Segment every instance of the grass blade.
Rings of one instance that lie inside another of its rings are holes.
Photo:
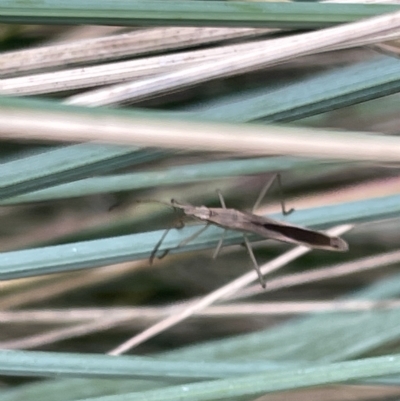
[[[7,252],[0,254],[0,280],[6,280],[30,276],[95,267],[129,260],[148,259],[163,231],[157,231],[105,239],[19,251]],[[351,222],[368,221],[385,218],[397,215],[400,209],[400,195],[391,196],[298,211],[294,214],[288,217],[288,221],[301,225],[311,226],[332,225]],[[222,231],[217,227],[210,227],[206,235],[201,235],[191,243],[177,250],[179,252],[197,249],[204,249],[216,246]],[[160,251],[173,248],[183,239],[194,233],[198,227],[193,226],[178,230],[172,230],[160,248]],[[242,242],[241,234],[236,232],[230,232],[226,239],[226,244],[237,244]]]
[[[213,26],[242,26],[310,29],[348,22],[398,10],[397,5],[375,4],[293,3],[270,3],[207,1],[174,1],[162,2],[149,0],[144,3],[139,1],[109,0],[103,0],[94,4],[89,1],[82,1],[72,0],[67,3],[56,0],[38,0],[28,10],[24,3],[19,4],[11,0],[1,0],[0,5],[0,22],[5,23],[42,24],[46,23],[55,24],[84,24],[136,26],[141,24],[150,25],[178,25],[191,26],[196,25]]]

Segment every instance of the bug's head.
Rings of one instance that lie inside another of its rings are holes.
[[[170,202],[173,208],[184,210],[187,205],[179,203],[179,202],[172,198]]]
[[[171,206],[182,211],[186,216],[190,216],[196,218],[200,220],[208,220],[211,214],[211,213],[208,207],[202,206],[199,207],[188,204],[183,204],[178,202],[174,199],[171,199]]]

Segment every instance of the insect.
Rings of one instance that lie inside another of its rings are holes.
[[[315,249],[322,249],[332,251],[348,251],[348,244],[342,238],[328,235],[322,232],[305,228],[266,217],[257,215],[253,213],[262,200],[275,179],[277,179],[281,195],[281,206],[283,215],[287,215],[294,211],[293,209],[286,211],[285,205],[283,200],[281,179],[278,173],[268,182],[262,190],[253,207],[252,212],[246,212],[226,207],[224,199],[220,191],[217,191],[222,208],[209,208],[205,206],[195,206],[188,204],[180,203],[173,199],[170,204],[173,208],[181,210],[185,215],[207,223],[206,225],[189,237],[179,243],[176,248],[182,247],[196,238],[202,233],[211,225],[216,225],[225,229],[214,253],[213,258],[217,257],[223,244],[224,238],[227,230],[239,231],[243,233],[244,244],[248,252],[263,288],[265,288],[266,284],[260,270],[247,235],[249,233],[257,234],[262,237],[267,239],[271,239],[283,242],[306,246]],[[150,257],[150,263],[152,263],[162,243],[169,231],[168,228],[156,245]],[[170,250],[165,250],[158,258],[166,256]]]

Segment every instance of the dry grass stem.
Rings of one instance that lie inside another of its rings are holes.
[[[203,123],[163,119],[127,118],[122,116],[78,114],[46,110],[42,111],[0,106],[0,137],[12,139],[38,139],[70,141],[94,141],[131,144],[141,146],[182,149],[235,152],[239,154],[268,155],[285,155],[350,160],[400,162],[400,138],[357,132],[346,133],[333,130],[311,129],[243,124]]]
[[[149,322],[181,312],[183,308],[196,304],[199,300],[192,300],[175,305],[164,307],[151,308],[147,307],[131,308],[94,308],[61,310],[36,310],[5,312],[0,313],[0,322],[5,323],[19,322],[54,323],[81,323],[68,329],[56,329],[46,333],[28,337],[11,342],[3,342],[3,348],[28,348],[109,329],[123,323],[129,323],[135,325]],[[194,315],[206,317],[214,316],[243,315],[255,314],[264,315],[275,315],[335,311],[352,311],[399,308],[399,300],[388,299],[375,301],[367,300],[346,300],[319,302],[282,302],[247,304],[220,305],[197,310]],[[259,285],[245,289],[222,298],[220,300],[231,300],[253,296],[258,294],[299,285],[353,274],[394,264],[400,262],[400,251],[395,251],[315,270],[308,272],[287,275],[276,279],[269,280],[266,290],[261,290]],[[113,318],[109,319],[111,313]]]
[[[0,307],[2,310],[9,309],[44,301],[59,296],[87,287],[92,287],[98,284],[104,283],[130,273],[135,270],[140,269],[147,265],[147,261],[139,261],[127,262],[119,264],[106,266],[88,271],[73,273],[60,274],[55,277],[41,276],[33,278],[35,281],[35,286],[27,289],[17,290],[13,293],[0,297]],[[19,282],[21,279],[9,281],[12,286],[14,282]],[[32,277],[24,280],[26,282],[32,281]]]
[[[274,291],[281,289],[318,281],[330,279],[336,277],[340,277],[390,265],[400,262],[400,251],[394,251],[374,256],[368,257],[345,263],[313,270],[303,273],[290,274],[279,278],[270,280],[266,289],[262,291],[255,285],[245,289],[236,294],[226,298],[228,299],[247,298],[261,293],[267,291]]]
[[[223,59],[228,56],[259,49],[261,45],[267,46],[268,41],[248,43],[235,45],[221,46],[214,48],[138,59],[85,67],[5,79],[0,80],[0,93],[18,96],[57,92],[109,84],[114,84],[135,79],[135,83],[140,78],[146,78],[167,73],[209,61],[211,70],[214,65],[213,60]],[[382,35],[375,35],[320,50],[324,52],[340,49],[377,44],[384,41],[400,38],[400,32],[396,31]],[[114,91],[112,87],[100,90],[105,93]],[[80,105],[90,105],[91,101],[84,101]]]
[[[340,44],[358,40],[363,38],[390,33],[400,27],[400,12],[394,13],[336,27],[319,30],[309,33],[305,33],[272,40],[260,41],[258,49],[253,49],[210,62],[206,62],[177,71],[164,74],[151,78],[114,86],[110,88],[94,90],[86,93],[72,96],[67,103],[78,105],[89,104],[97,106],[136,101],[180,89],[213,79],[251,71],[288,60],[297,57],[314,53]]]
[[[0,76],[20,74],[43,69],[56,68],[62,68],[73,65],[94,62],[106,61],[123,57],[134,56],[172,49],[177,49],[207,43],[240,37],[244,37],[262,34],[269,31],[267,30],[248,28],[220,28],[186,27],[167,27],[161,28],[143,29],[125,33],[106,36],[98,38],[81,40],[35,48],[10,52],[2,54],[2,62],[0,66]]]
[[[182,321],[186,319],[199,311],[204,309],[217,301],[234,293],[243,288],[258,278],[257,272],[253,270],[202,298],[201,299],[186,307],[181,311],[168,317],[145,330],[109,352],[110,355],[119,355],[138,345]],[[265,275],[282,267],[291,261],[312,250],[303,246],[298,246],[260,267],[261,274]],[[340,235],[352,228],[352,225],[342,225],[326,231],[330,235]]]

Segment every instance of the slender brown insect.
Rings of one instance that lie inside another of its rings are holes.
[[[182,247],[193,240],[206,230],[211,225],[215,225],[226,228],[220,240],[214,253],[213,258],[217,257],[222,246],[226,230],[230,230],[239,231],[243,233],[244,244],[248,251],[254,267],[258,274],[261,285],[264,289],[266,285],[260,270],[249,241],[246,234],[249,233],[257,234],[264,238],[269,239],[306,246],[314,249],[322,249],[332,251],[348,251],[348,244],[342,238],[330,236],[322,232],[305,228],[251,213],[227,208],[223,197],[221,193],[217,191],[222,208],[210,208],[203,206],[198,207],[193,205],[180,203],[173,199],[171,200],[171,204],[174,208],[179,209],[186,215],[207,223],[206,225],[189,237],[179,243],[176,248]],[[267,183],[261,192],[252,210],[257,208],[260,203],[275,179],[277,178],[280,190],[282,195],[282,187],[279,173]],[[155,247],[150,257],[151,264],[158,250],[170,229],[167,229]],[[292,209],[287,212],[281,195],[281,205],[283,215],[287,215],[294,211]],[[166,256],[170,250],[166,250],[159,258]]]

